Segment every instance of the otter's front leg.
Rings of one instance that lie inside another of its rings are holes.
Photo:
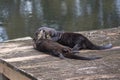
[[[77,51],[81,49],[83,47],[79,44],[76,44],[72,49],[72,51]]]

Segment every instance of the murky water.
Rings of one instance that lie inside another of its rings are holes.
[[[0,22],[2,22],[2,23],[0,27],[3,31],[0,30],[0,40],[2,38],[1,34],[6,36],[6,38],[3,38],[3,40],[10,39],[27,36],[32,36],[33,32],[40,26],[46,26],[53,27],[59,30],[72,31],[78,31],[87,30],[100,29],[107,28],[116,27],[120,25],[120,0],[0,0]]]

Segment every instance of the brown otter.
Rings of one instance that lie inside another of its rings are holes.
[[[44,30],[46,33],[46,34],[50,36],[49,38],[45,37],[48,39],[50,39],[51,36],[51,40],[55,41],[63,45],[67,46],[71,48],[73,48],[73,50],[89,49],[94,50],[100,50],[112,48],[112,44],[108,44],[103,46],[99,46],[94,44],[84,36],[81,34],[68,32],[64,32],[56,31],[55,29],[46,27],[42,27],[38,29],[36,33],[39,34],[40,30]]]
[[[62,45],[58,43],[48,39],[45,39],[45,34],[44,36],[43,31],[40,31],[39,37],[38,35],[37,37],[39,38],[35,38],[39,40],[34,40],[33,38],[34,44],[34,48],[37,50],[44,52],[49,53],[54,56],[56,56],[62,58],[62,59],[66,57],[67,58],[75,59],[80,60],[93,60],[102,58],[100,57],[89,57],[91,58],[85,57],[80,56],[73,54],[77,52],[75,51],[74,51],[70,48]],[[41,34],[43,35],[40,35]]]

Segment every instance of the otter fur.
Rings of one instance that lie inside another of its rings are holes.
[[[45,39],[45,35],[43,35],[43,31],[40,31],[39,38],[37,35],[38,38],[35,38],[40,40],[37,40],[33,39],[34,43],[34,48],[39,51],[45,52],[54,56],[60,57],[62,59],[66,57],[67,58],[79,60],[93,60],[102,58],[100,57],[84,57],[73,54],[77,52],[75,51],[74,51],[70,48],[66,46],[64,46],[58,43],[48,39]],[[41,33],[42,35],[41,37],[40,35]]]
[[[99,46],[94,44],[86,37],[81,34],[69,32],[64,32],[56,31],[55,29],[46,27],[42,27],[37,30],[37,33],[38,35],[41,30],[44,30],[46,34],[50,36],[49,38],[45,37],[48,39],[50,39],[57,42],[61,44],[69,47],[73,49],[74,50],[88,49],[93,50],[100,50],[112,48],[112,44],[108,44],[103,46]]]

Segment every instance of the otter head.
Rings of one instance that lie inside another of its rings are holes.
[[[46,27],[40,27],[36,32],[35,36],[39,38],[36,39],[42,39],[40,38],[45,39],[47,39],[51,40],[56,41],[60,38],[61,34],[62,33],[64,32],[56,31],[55,29]]]
[[[38,41],[40,39],[44,39],[45,38],[45,34],[44,30],[42,30],[38,32],[37,37]]]
[[[38,41],[40,39],[51,39],[50,35],[49,34],[44,31],[46,30],[41,30],[37,33],[37,37]]]
[[[46,35],[49,35],[51,37],[55,37],[57,35],[57,31],[55,29],[47,27],[41,27],[37,30],[39,31],[44,30]]]

